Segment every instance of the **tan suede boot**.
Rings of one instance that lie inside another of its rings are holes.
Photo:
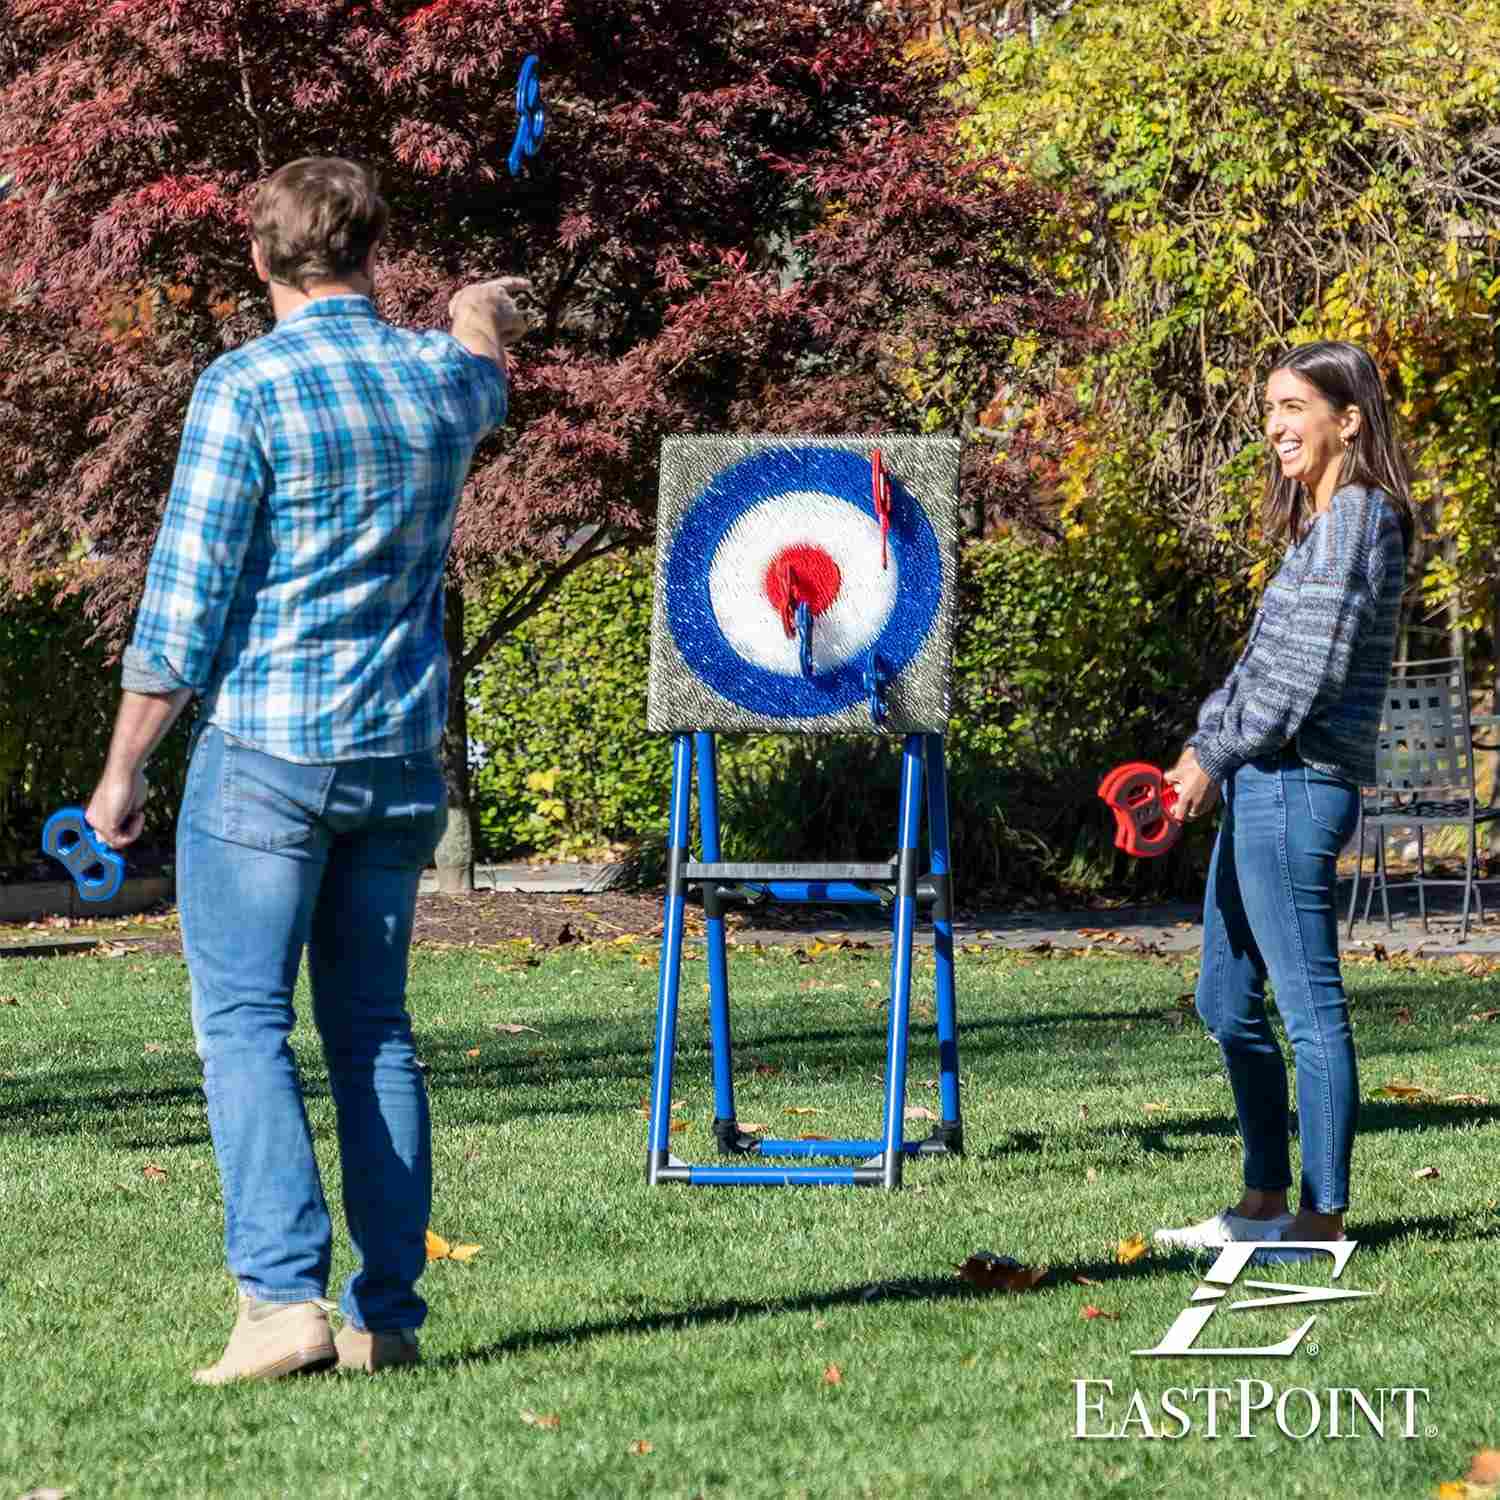
[[[292,1374],[327,1369],[336,1363],[338,1356],[327,1315],[330,1304],[317,1300],[283,1304],[263,1302],[241,1293],[238,1300],[238,1317],[223,1355],[215,1365],[194,1372],[193,1378],[198,1384],[217,1385],[237,1380],[273,1379]]]
[[[340,1371],[357,1370],[374,1373],[384,1368],[413,1365],[419,1362],[420,1355],[417,1338],[412,1329],[395,1332],[373,1333],[359,1329],[347,1321],[340,1330],[335,1341]]]

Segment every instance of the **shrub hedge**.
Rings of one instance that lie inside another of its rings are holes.
[[[119,674],[104,646],[90,640],[92,628],[77,602],[40,594],[23,602],[11,600],[0,614],[0,868],[23,869],[41,862],[40,835],[46,817],[61,806],[85,802],[103,766],[119,696]],[[149,773],[152,789],[140,848],[170,845],[184,778],[190,709],[154,754]]]
[[[1100,887],[1162,892],[1194,890],[1205,858],[1201,833],[1163,861],[1128,861],[1112,849],[1112,823],[1093,791],[1104,769],[1124,758],[1162,759],[1174,753],[1215,663],[1184,647],[1196,596],[1174,596],[1166,579],[1152,598],[1108,573],[1095,548],[1045,549],[1005,536],[966,546],[962,559],[952,721],[948,741],[955,867],[964,888],[1043,898]],[[654,556],[645,551],[607,557],[572,576],[530,621],[498,645],[472,679],[470,750],[483,857],[578,857],[630,853],[650,876],[659,860],[669,793],[669,744],[644,729]],[[103,761],[118,693],[118,675],[75,603],[39,598],[0,613],[0,867],[36,863],[41,825],[50,810],[86,797]],[[723,736],[719,745],[725,856],[739,859],[884,858],[894,842],[897,744],[877,737]],[[176,727],[154,758],[146,844],[169,845],[183,778],[188,727]],[[488,612],[482,599],[470,613],[471,629],[482,630]]]
[[[971,888],[1072,889],[1103,883],[1167,890],[1191,888],[1203,863],[1201,838],[1164,861],[1127,862],[1112,850],[1112,823],[1093,793],[1102,772],[1121,759],[1174,756],[1212,667],[1187,649],[1183,616],[1195,599],[1125,597],[1089,554],[1001,537],[967,546],[962,557],[953,718],[948,743],[956,861],[961,880]],[[539,613],[497,648],[476,676],[470,723],[482,846],[489,855],[597,853],[609,846],[651,852],[663,839],[670,776],[668,742],[645,731],[653,555],[645,551],[606,558],[570,578]],[[732,858],[884,857],[895,836],[895,745],[887,740],[822,736],[722,736],[720,754],[725,854]]]

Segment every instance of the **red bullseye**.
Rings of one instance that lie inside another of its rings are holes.
[[[795,634],[794,616],[798,605],[805,602],[815,618],[834,604],[841,586],[841,572],[833,557],[821,547],[797,543],[778,552],[767,568],[763,586],[766,597],[779,614],[788,638]]]

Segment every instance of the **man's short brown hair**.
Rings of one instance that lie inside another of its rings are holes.
[[[330,157],[307,157],[283,165],[258,189],[252,213],[252,233],[267,263],[272,280],[305,291],[310,282],[342,279],[361,270],[372,246],[381,239],[390,216],[373,172],[353,161]]]

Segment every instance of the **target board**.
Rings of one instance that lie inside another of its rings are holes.
[[[652,731],[735,730],[890,733],[944,732],[949,714],[958,550],[957,512],[960,440],[946,437],[786,437],[708,436],[665,439],[662,449],[648,716]]]

